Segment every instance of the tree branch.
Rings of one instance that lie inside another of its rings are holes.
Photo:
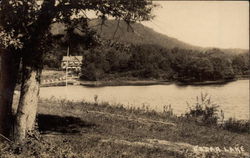
[[[113,40],[118,30],[120,22],[120,18],[119,17],[118,21],[115,31],[113,35]]]

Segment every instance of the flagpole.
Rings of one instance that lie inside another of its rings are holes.
[[[69,47],[68,45],[67,52],[67,59],[66,72],[66,86],[67,88],[68,83],[67,79],[68,81],[68,71],[69,57]]]

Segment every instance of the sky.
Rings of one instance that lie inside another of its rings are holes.
[[[178,39],[187,43],[197,46],[207,47],[230,48],[236,48],[249,49],[249,1],[155,1],[154,3],[160,4],[160,6],[154,9],[152,13],[156,16],[153,20],[146,22],[142,22],[144,25],[152,28],[156,31]]]

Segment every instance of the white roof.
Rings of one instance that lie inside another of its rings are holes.
[[[83,58],[83,56],[63,56],[62,62],[63,61],[77,61],[82,62]]]

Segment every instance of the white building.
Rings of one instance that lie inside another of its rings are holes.
[[[83,56],[63,56],[63,58],[61,64],[61,68],[65,70],[67,67],[68,65],[68,70],[78,72],[82,71],[81,70],[82,63],[83,59]]]

